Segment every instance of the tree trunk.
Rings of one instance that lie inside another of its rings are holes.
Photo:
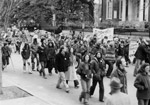
[[[1,94],[3,94],[2,89],[2,54],[1,50],[2,44],[2,40],[1,39],[2,39],[0,34],[0,95]],[[4,4],[4,0],[0,0],[0,10],[2,10],[3,4]],[[0,19],[1,21],[1,17]],[[1,12],[3,11],[0,11]]]
[[[94,6],[91,2],[89,5],[89,15],[90,13],[89,19],[93,21],[91,22],[94,23]]]
[[[1,49],[2,45],[2,41],[0,41],[0,94],[3,94],[2,89],[2,54]]]

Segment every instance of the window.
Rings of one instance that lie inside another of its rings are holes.
[[[122,15],[123,5],[123,0],[120,0],[119,3],[119,19],[122,19]]]
[[[112,19],[112,17],[113,13],[112,15],[113,9],[113,0],[107,0],[107,4],[106,7],[107,5],[107,10],[106,15],[107,19]]]

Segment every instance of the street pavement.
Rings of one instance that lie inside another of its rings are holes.
[[[69,82],[70,89],[70,93],[66,93],[64,89],[56,89],[56,84],[58,79],[58,75],[54,73],[54,69],[53,71],[53,75],[51,76],[48,75],[48,71],[46,68],[47,78],[49,79],[44,79],[41,77],[40,77],[38,72],[33,72],[33,74],[24,73],[23,70],[23,66],[22,68],[23,63],[22,60],[21,55],[17,54],[12,54],[10,62],[10,64],[6,70],[4,71],[3,72],[3,87],[10,86],[15,86],[19,87],[24,90],[33,95],[33,96],[28,97],[24,98],[1,101],[0,100],[0,105],[10,105],[10,103],[12,103],[11,105],[81,105],[83,104],[79,102],[79,97],[81,90],[81,85],[79,89],[75,89],[72,81]],[[131,105],[137,105],[136,92],[136,90],[133,85],[135,79],[133,76],[134,65],[130,65],[127,69],[128,89],[128,94],[130,98],[131,102]],[[98,101],[99,90],[98,89],[98,84],[97,87],[95,91],[95,93],[92,97],[89,102],[90,105],[105,105],[105,103],[102,103]],[[109,85],[110,79],[106,78],[104,78],[105,94],[105,100],[108,95],[110,91],[110,89]]]

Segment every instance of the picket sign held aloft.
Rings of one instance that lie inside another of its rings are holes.
[[[113,40],[114,34],[114,28],[109,28],[101,30],[102,29],[93,28],[93,35],[96,34],[98,39],[98,40],[102,40],[106,35],[108,38],[108,40]]]
[[[134,58],[134,55],[136,52],[139,45],[137,42],[138,41],[131,41],[129,47],[129,57],[131,60],[132,62]]]

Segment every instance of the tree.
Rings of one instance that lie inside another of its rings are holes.
[[[2,45],[2,41],[0,39],[0,96],[3,92],[2,91],[2,54],[1,49]],[[1,0],[0,3],[0,11],[2,8],[4,0]],[[0,37],[1,37],[1,36],[0,35]]]
[[[2,11],[4,12],[0,12],[1,17],[2,15],[1,21],[3,21],[5,28],[11,23],[23,23],[23,21],[26,21],[27,24],[30,24],[30,20],[34,19],[35,23],[42,24],[48,23],[46,24],[52,25],[53,13],[57,14],[56,15],[57,24],[63,23],[66,20],[74,22],[77,21],[83,21],[83,17],[85,20],[86,21],[93,21],[93,0],[90,1],[86,0],[3,0],[3,7]],[[84,13],[82,19],[81,16],[82,16],[81,13]],[[52,10],[52,5],[55,8],[53,9]]]
[[[4,93],[2,91],[2,54],[1,50],[0,51],[0,59],[1,57],[0,62],[0,94]],[[0,41],[0,49],[1,49],[2,45],[2,41]]]
[[[1,16],[0,20],[2,24],[0,24],[4,27],[5,31],[6,29],[9,25],[11,16],[10,16],[14,11],[17,6],[21,4],[20,3],[24,2],[24,0],[1,0],[1,4],[0,15]]]

